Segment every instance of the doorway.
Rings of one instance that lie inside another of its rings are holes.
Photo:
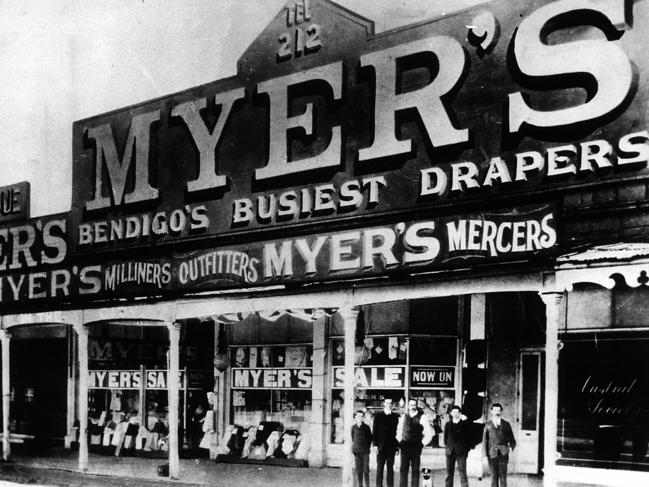
[[[543,382],[544,356],[541,350],[520,351],[518,362],[518,412],[517,416],[518,428],[516,455],[517,472],[522,473],[537,474],[542,470],[543,446],[543,433],[542,426],[544,421],[542,406],[544,402],[543,397],[544,386]]]
[[[67,405],[67,379],[68,342],[65,336],[66,328],[61,326],[56,332],[62,337],[34,338],[30,336],[23,337],[19,332],[11,341],[10,367],[11,375],[11,423],[10,428],[13,432],[33,436],[36,444],[40,446],[49,446],[53,444],[62,444],[66,433]]]

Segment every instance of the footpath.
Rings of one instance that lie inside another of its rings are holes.
[[[57,450],[40,457],[14,456],[10,463],[0,464],[0,481],[34,485],[81,487],[106,486],[112,485],[129,487],[170,486],[278,487],[291,486],[322,487],[341,487],[341,470],[337,468],[293,468],[289,467],[217,463],[210,459],[192,460],[181,460],[180,480],[172,481],[158,475],[157,467],[166,461],[133,457],[119,457],[90,454],[88,473],[80,473],[77,468],[77,454],[68,450]],[[542,476],[511,475],[507,484],[511,487],[543,487]],[[438,470],[433,472],[433,486],[445,486],[445,471]],[[470,487],[489,487],[491,479],[469,478]],[[575,484],[561,483],[558,487],[584,487],[588,484]],[[371,471],[370,484],[375,486],[375,472]],[[461,485],[456,472],[455,485]],[[398,486],[398,472],[394,481]]]

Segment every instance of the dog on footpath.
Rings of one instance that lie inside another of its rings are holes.
[[[433,487],[432,470],[433,469],[425,468],[421,468],[422,478],[423,478],[422,487]]]

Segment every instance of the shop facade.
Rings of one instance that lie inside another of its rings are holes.
[[[416,399],[440,434],[453,404],[461,405],[479,437],[490,403],[501,402],[520,445],[512,456],[513,471],[543,475],[547,483],[588,474],[602,483],[647,481],[646,366],[647,203],[648,143],[645,78],[649,69],[640,47],[648,34],[649,2],[497,2],[376,35],[373,22],[326,0],[289,1],[240,58],[236,76],[73,124],[73,199],[71,212],[34,218],[16,213],[0,226],[4,456],[10,455],[10,441],[33,441],[40,435],[78,449],[80,469],[88,468],[89,452],[169,457],[171,477],[178,477],[179,456],[248,457],[256,446],[251,435],[263,436],[264,456],[316,466],[342,466],[345,485],[351,480],[349,442],[353,410],[364,409],[370,418],[384,399]],[[22,372],[24,350],[55,344],[62,357],[48,372],[61,379],[37,382]],[[57,407],[50,428],[35,423],[46,385],[56,384]],[[435,468],[444,466],[443,441],[436,435],[422,460]],[[479,446],[469,457],[479,465]]]

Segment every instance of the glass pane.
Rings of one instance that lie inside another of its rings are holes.
[[[410,361],[410,365],[446,365],[455,366],[457,354],[455,338],[437,337],[431,338],[414,338],[410,340],[410,348],[411,352]]]
[[[411,397],[418,400],[418,405],[423,411],[436,433],[429,444],[429,446],[436,447],[444,447],[443,438],[443,431],[446,424],[450,419],[450,408],[455,402],[455,392],[452,390],[411,390]]]
[[[559,356],[559,406],[557,451],[561,453],[558,464],[605,468],[621,468],[627,470],[649,470],[649,458],[647,451],[649,440],[648,412],[649,408],[649,368],[646,363],[649,352],[649,333],[626,334],[627,338],[585,334],[577,341],[571,337],[563,337],[565,345]]]
[[[394,413],[401,414],[405,411],[404,407],[405,403],[405,391],[401,389],[357,389],[354,404],[354,411],[361,410],[365,412],[365,416],[364,420],[368,425],[372,426],[373,416],[383,409],[383,405],[384,399],[388,398],[393,400],[393,405],[392,409]],[[344,426],[343,422],[344,394],[344,389],[332,389],[331,416],[331,442],[340,444],[344,442]]]
[[[521,393],[522,399],[522,430],[537,430],[538,424],[538,417],[539,365],[539,356],[535,354],[526,354],[522,356],[522,389]]]

